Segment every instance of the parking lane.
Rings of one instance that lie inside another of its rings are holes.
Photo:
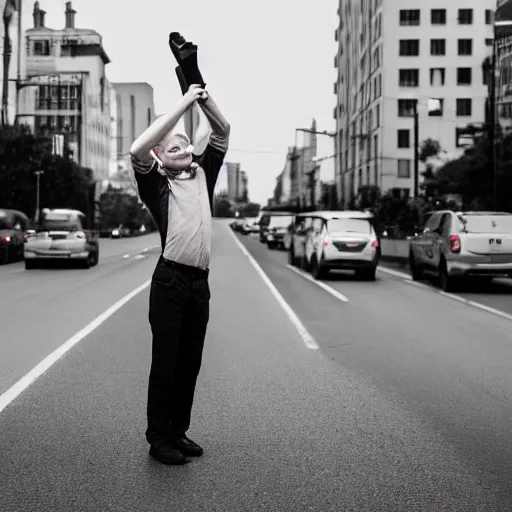
[[[451,295],[458,297],[462,297],[465,301],[475,302],[485,307],[495,309],[512,316],[512,279],[495,279],[489,284],[476,281],[468,284],[461,290]],[[410,278],[410,271],[407,265],[388,262],[381,262],[381,267],[403,275],[404,278]],[[428,287],[435,292],[441,292],[437,280],[435,276],[426,276],[427,278],[419,282]]]
[[[491,480],[496,477],[495,484],[504,486],[510,472],[507,466],[512,453],[508,433],[512,427],[512,420],[509,412],[512,408],[511,386],[512,342],[510,335],[510,321],[418,286],[410,286],[397,277],[380,273],[376,282],[362,282],[349,275],[335,273],[323,282],[348,297],[348,303],[343,303],[317,286],[286,268],[286,253],[270,251],[256,241],[243,237],[243,241],[316,339],[322,351],[345,368],[370,381],[377,388],[398,398],[403,405],[438,431],[469,459],[476,463]]]

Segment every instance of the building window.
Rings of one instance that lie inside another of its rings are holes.
[[[492,38],[486,38],[485,41],[485,45],[488,46],[492,46],[494,41],[494,39]]]
[[[472,69],[470,68],[457,68],[457,85],[471,85],[472,81]]]
[[[406,159],[398,159],[398,163],[397,174],[398,178],[410,178],[411,176],[411,164],[410,160]]]
[[[458,42],[458,55],[461,56],[471,56],[473,52],[472,51],[473,47],[472,46],[472,39],[459,39]]]
[[[431,55],[443,56],[446,55],[446,40],[444,39],[431,39]]]
[[[493,23],[493,11],[489,9],[486,9],[485,12],[485,22],[488,26],[489,25]]]
[[[464,146],[471,145],[473,142],[473,137],[467,133],[467,129],[463,128],[456,128],[455,132],[456,140],[456,147],[459,148]]]
[[[443,116],[444,108],[444,99],[439,98],[435,98],[439,103],[439,108],[434,109],[430,110],[429,108],[428,116],[431,117],[441,117]]]
[[[410,130],[406,129],[399,129],[397,132],[397,136],[398,148],[410,148]]]
[[[398,117],[413,117],[415,112],[416,99],[398,99]]]
[[[470,98],[458,98],[456,101],[456,115],[460,117],[469,116],[473,115],[472,114],[472,99]]]
[[[34,41],[33,55],[38,56],[49,56],[50,54],[50,41],[48,40],[41,40],[37,41]]]
[[[380,105],[376,105],[375,109],[375,113],[376,127],[380,127]]]
[[[400,25],[405,26],[416,26],[420,25],[420,10],[418,9],[416,10],[400,10]]]
[[[435,86],[441,86],[445,85],[445,68],[431,68],[430,71],[430,85]]]
[[[445,25],[446,23],[446,9],[432,9],[431,12],[431,23],[434,25]]]
[[[458,21],[460,25],[469,25],[473,24],[473,10],[471,9],[459,9],[458,12]]]
[[[419,87],[419,69],[399,69],[399,86],[404,87]]]
[[[147,111],[147,126],[149,127],[151,124],[151,110],[148,106]]]
[[[416,40],[400,40],[399,45],[399,56],[419,56],[419,40],[415,39]]]

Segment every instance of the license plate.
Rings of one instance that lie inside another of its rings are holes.
[[[354,248],[359,246],[359,244],[357,243],[347,243],[346,246],[350,248]]]

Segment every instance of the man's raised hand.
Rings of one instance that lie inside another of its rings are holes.
[[[199,100],[204,100],[208,98],[208,94],[200,85],[196,84],[191,84],[187,92],[184,96],[187,103],[192,104]]]

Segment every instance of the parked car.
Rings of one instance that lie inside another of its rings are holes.
[[[25,234],[29,224],[29,218],[22,212],[17,210],[7,209],[0,209],[0,264],[4,264],[22,260],[24,253]]]
[[[317,211],[319,212],[304,213],[296,215],[292,230],[290,248],[288,252],[290,264],[301,267],[306,270],[311,272],[315,279],[320,279],[333,269],[343,269],[354,270],[357,276],[366,280],[375,280],[377,267],[379,259],[379,242],[371,221],[373,216],[369,213],[358,211]]]
[[[89,268],[98,264],[99,256],[99,238],[98,233],[93,231],[88,224],[87,218],[81,211],[70,209],[44,209],[41,221],[35,221],[36,234],[28,239],[25,244],[24,254],[25,260],[25,269],[33,269],[41,262],[51,260],[74,261],[81,263],[82,267]]]
[[[260,229],[257,218],[246,218],[244,223],[242,226],[241,230],[242,234],[246,235],[254,233],[259,233]]]
[[[284,239],[289,230],[289,228],[292,224],[294,219],[293,215],[280,215],[276,216],[272,216],[268,225],[265,229],[266,242],[269,249],[284,249],[285,247]]]
[[[267,244],[267,240],[268,228],[271,221],[272,217],[276,217],[283,216],[287,217],[293,216],[293,213],[289,212],[263,211],[259,220],[260,232],[259,242]]]
[[[245,218],[240,217],[238,218],[237,218],[233,221],[230,224],[231,229],[233,229],[233,231],[241,233],[242,231],[243,226],[245,222]]]
[[[437,211],[430,214],[421,233],[410,240],[409,263],[413,280],[422,280],[425,271],[438,273],[441,287],[446,292],[454,291],[462,282],[472,278],[477,278],[491,280],[496,277],[512,277],[512,214],[504,212],[467,212]]]

